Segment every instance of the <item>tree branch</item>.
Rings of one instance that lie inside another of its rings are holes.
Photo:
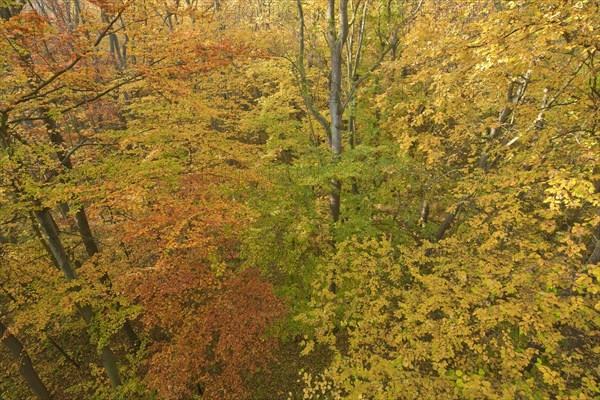
[[[310,112],[323,128],[327,135],[327,139],[330,145],[331,143],[331,126],[327,119],[315,107],[313,99],[308,90],[306,71],[304,63],[305,49],[304,20],[303,8],[302,7],[301,0],[296,0],[299,16],[300,23],[299,24],[299,52],[297,64],[292,63],[296,68],[300,76],[301,95],[304,101],[306,106]]]
[[[376,71],[383,61],[388,53],[399,44],[398,31],[414,19],[421,8],[424,0],[420,0],[411,12],[411,14],[404,19],[398,24],[394,28],[388,44],[380,54],[375,62],[368,71],[364,74],[354,83],[342,105],[342,111],[346,109],[356,91],[364,81],[365,81]]]
[[[100,32],[97,38],[92,46],[77,57],[66,66],[60,70],[56,72],[50,77],[39,84],[31,91],[26,95],[17,100],[13,105],[13,107],[17,105],[31,100],[37,97],[40,91],[49,85],[61,76],[72,69],[82,60],[84,56],[88,54],[99,46],[103,38],[107,36],[112,27],[119,19],[124,10],[124,8],[117,13],[117,16],[110,21],[103,31]]]

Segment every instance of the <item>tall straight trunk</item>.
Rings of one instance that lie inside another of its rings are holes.
[[[330,49],[331,63],[329,97],[330,131],[330,146],[334,163],[339,162],[342,154],[343,110],[341,95],[342,87],[342,54],[348,35],[348,4],[347,0],[340,0],[339,7],[339,33],[336,26],[335,17],[335,0],[329,0],[327,13],[329,26],[328,35]],[[342,185],[340,179],[334,178],[331,181],[330,204],[330,214],[333,222],[339,221],[341,201],[341,189]]]
[[[86,253],[91,257],[99,252],[99,250],[91,230],[87,216],[84,206],[80,206],[75,215],[76,220],[79,233],[86,249]]]
[[[308,87],[308,81],[305,66],[305,37],[304,14],[301,0],[296,0],[299,19],[299,48],[298,61],[296,65],[300,77],[301,95],[310,113],[319,123],[323,128],[329,144],[332,157],[332,164],[336,164],[340,161],[342,154],[343,115],[346,104],[342,98],[342,84],[343,50],[348,40],[349,27],[348,12],[349,5],[348,0],[328,0],[327,7],[328,38],[330,58],[329,94],[328,103],[329,118],[325,117],[318,109]],[[337,177],[330,180],[330,215],[333,222],[337,222],[340,217],[342,183]],[[348,95],[349,100],[354,94],[355,86]],[[356,87],[361,82],[355,81]]]
[[[115,57],[115,61],[117,62],[117,66],[121,68],[125,67],[126,62],[124,58],[123,52],[121,51],[121,47],[117,35],[114,33],[108,33],[109,41],[109,50],[111,54]],[[105,13],[101,11],[101,18],[103,22],[109,23],[111,18]]]
[[[122,54],[121,61],[121,67],[126,69],[127,65],[127,48],[129,41],[129,37],[126,32],[126,27],[123,19],[121,16],[120,20],[121,24],[121,27],[123,31],[124,40],[123,42],[121,56]]]
[[[21,342],[12,334],[7,332],[8,328],[0,321],[0,338],[2,338],[2,342],[19,364],[19,371],[27,385],[36,398],[42,400],[47,400],[52,399],[50,392],[40,378],[34,367],[31,359]]]
[[[77,278],[75,270],[65,250],[54,223],[49,209],[46,208],[38,210],[34,213],[46,237],[46,240],[52,256],[61,269],[67,281],[71,281]],[[110,381],[112,387],[115,388],[121,384],[121,381],[113,352],[108,346],[103,346],[100,350],[101,359]],[[80,306],[78,309],[85,322],[89,324],[93,321],[94,314],[90,306]]]
[[[66,280],[69,281],[76,279],[76,273],[60,239],[53,217],[52,217],[48,208],[44,208],[33,212],[45,236],[47,245],[56,263],[60,268],[64,275]]]

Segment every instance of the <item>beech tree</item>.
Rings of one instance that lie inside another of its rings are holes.
[[[0,397],[8,399],[42,398],[271,399],[285,398],[456,399],[585,399],[598,397],[597,336],[599,322],[600,184],[598,161],[598,3],[593,1],[429,1],[355,0],[81,1],[0,1]]]
[[[14,335],[9,332],[7,327],[0,320],[0,335],[4,344],[18,363],[19,363],[19,370],[25,381],[30,389],[38,399],[42,399],[47,400],[53,398],[45,385],[40,378],[29,356],[21,343]]]
[[[385,44],[379,51],[372,64],[363,72],[360,64],[364,50],[363,46],[368,6],[368,2],[351,2],[344,0],[337,2],[333,0],[328,1],[325,16],[329,57],[328,70],[328,119],[323,115],[310,92],[305,63],[306,43],[304,10],[301,0],[296,1],[299,17],[299,47],[298,60],[295,65],[298,72],[302,96],[309,111],[323,129],[331,151],[333,163],[337,163],[341,159],[344,125],[344,116],[349,105],[355,102],[356,92],[360,86],[379,66],[389,52],[398,46],[400,28],[409,22],[417,14],[422,2],[415,3],[407,17],[399,21],[385,33]],[[329,197],[331,220],[336,223],[340,216],[342,182],[335,177],[330,180],[331,188]],[[352,117],[349,142],[352,147],[355,142],[355,123]],[[344,69],[347,69],[348,90],[344,96]]]
[[[423,187],[432,211],[411,239],[396,242],[388,237],[346,240],[325,264],[314,308],[301,317],[315,326],[317,340],[308,342],[307,352],[317,343],[328,345],[336,355],[333,362],[319,378],[305,374],[310,399],[326,393],[336,398],[363,396],[374,398],[590,398],[597,392],[597,374],[588,360],[595,357],[590,334],[597,326],[596,273],[588,260],[594,255],[597,220],[597,142],[595,138],[597,109],[596,70],[592,67],[597,50],[589,27],[596,23],[595,5],[581,4],[514,2],[505,6],[489,3],[448,2],[426,7],[407,36],[401,58],[384,66],[385,82],[403,79],[403,84],[381,96],[390,110],[384,127],[395,134],[402,149],[424,166],[425,173],[415,170],[415,182]],[[328,294],[327,271],[335,270],[340,287],[335,299]],[[403,218],[419,219],[419,208]]]
[[[40,171],[31,164],[27,164],[30,160],[23,156],[23,150],[27,148],[31,149],[30,139],[20,135],[19,129],[15,129],[16,120],[24,107],[36,109],[35,105],[40,99],[45,100],[54,92],[61,89],[65,86],[55,82],[78,65],[84,56],[98,46],[116,21],[118,17],[108,23],[88,49],[83,50],[82,54],[76,56],[66,66],[53,71],[40,71],[35,65],[36,50],[31,40],[35,38],[51,41],[53,37],[44,37],[45,21],[34,16],[25,14],[11,19],[2,26],[5,33],[5,44],[9,49],[7,62],[18,60],[14,65],[13,72],[29,79],[24,86],[9,87],[4,90],[5,99],[1,113],[1,129],[0,133],[5,161],[11,172],[4,180],[13,190],[13,201],[23,201],[30,209],[43,234],[41,238],[53,261],[60,269],[68,282],[76,280],[77,276],[73,262],[68,254],[50,209],[53,199],[32,193],[39,181]],[[112,387],[120,385],[121,381],[113,352],[109,346],[105,345],[98,349]],[[95,313],[89,305],[82,305],[77,307],[86,323],[91,324]],[[30,22],[30,26],[24,25],[19,35],[16,28],[23,22]],[[90,243],[89,225],[83,241]],[[40,174],[55,174],[55,170],[42,170]],[[59,163],[70,163],[68,159],[59,157]],[[83,223],[83,215],[79,212],[79,221]],[[51,136],[57,133],[50,131]],[[87,228],[81,223],[80,227]],[[33,18],[27,21],[28,16]]]

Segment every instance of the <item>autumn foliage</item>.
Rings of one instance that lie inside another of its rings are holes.
[[[112,1],[0,1],[0,399],[542,399],[581,400],[600,397],[599,344],[600,308],[599,41],[600,11],[597,1],[311,0]]]
[[[269,360],[274,338],[266,335],[265,330],[282,316],[282,304],[274,295],[271,285],[254,269],[240,270],[232,267],[238,257],[239,235],[246,219],[242,206],[207,193],[199,193],[195,188],[212,186],[208,177],[193,175],[182,178],[180,189],[175,197],[159,199],[148,215],[126,228],[125,245],[131,249],[130,262],[144,267],[130,270],[124,278],[127,294],[146,311],[140,320],[152,338],[147,380],[164,398],[186,398],[199,391],[207,399],[245,399],[244,377],[264,367]]]

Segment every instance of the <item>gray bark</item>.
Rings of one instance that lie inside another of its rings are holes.
[[[514,80],[509,86],[507,93],[507,100],[508,104],[501,111],[498,118],[498,126],[490,128],[488,139],[490,141],[498,137],[508,128],[512,125],[512,121],[508,121],[514,110],[522,100],[530,81],[532,70],[528,69],[525,74],[525,75]],[[487,172],[490,168],[490,162],[488,158],[487,148],[481,152],[479,163],[479,167]]]
[[[342,85],[342,53],[348,37],[348,0],[340,0],[339,5],[339,28],[335,25],[335,0],[329,0],[328,5],[328,22],[329,26],[328,33],[331,61],[329,96],[329,107],[331,135],[331,141],[330,145],[334,164],[340,160],[342,154],[343,106],[341,97]],[[341,182],[338,178],[331,179],[330,206],[330,214],[333,222],[339,221],[341,202]]]
[[[360,62],[363,43],[364,25],[366,14],[366,2],[363,9],[363,16],[360,28],[354,64],[348,69],[352,75],[350,87],[344,100],[341,95],[342,87],[343,50],[348,42],[349,28],[348,8],[349,4],[348,0],[339,0],[338,13],[338,19],[336,23],[336,0],[328,0],[327,14],[328,28],[328,40],[331,65],[329,87],[329,119],[322,115],[314,104],[313,98],[309,93],[304,63],[305,50],[304,17],[301,0],[296,0],[299,17],[299,55],[296,67],[300,76],[301,93],[305,103],[311,114],[323,127],[331,150],[334,165],[341,158],[342,146],[343,115],[346,108],[353,100],[357,89],[380,65],[388,53],[397,46],[399,29],[414,19],[421,7],[423,0],[418,1],[411,11],[410,15],[394,26],[387,45],[380,53],[377,59],[370,69],[359,78],[357,74],[357,68]],[[340,216],[341,194],[342,182],[334,177],[331,181],[330,204],[330,214],[333,221],[337,222]],[[353,9],[353,18],[352,25],[356,23],[356,15],[359,9],[359,2]],[[356,185],[353,190],[357,191]]]
[[[121,48],[118,37],[115,33],[108,33],[109,41],[109,49],[110,53],[114,56],[118,67],[123,68],[126,66],[126,61],[124,53]],[[102,21],[107,23],[111,21],[110,20],[107,14],[102,11],[101,16]]]
[[[67,281],[71,281],[77,278],[75,270],[62,244],[59,234],[56,230],[54,222],[49,209],[45,208],[34,212],[42,231],[46,237],[46,241],[53,257],[61,269]],[[110,381],[112,387],[114,388],[120,385],[121,381],[115,359],[114,355],[108,346],[104,346],[100,350],[101,359]],[[93,321],[94,314],[90,306],[80,306],[78,308],[81,315],[88,325]]]
[[[50,392],[40,378],[33,365],[31,358],[25,350],[21,342],[12,334],[7,332],[8,330],[6,326],[0,321],[0,337],[3,343],[17,361],[19,365],[19,371],[26,383],[28,387],[37,399],[44,400],[52,399]]]

